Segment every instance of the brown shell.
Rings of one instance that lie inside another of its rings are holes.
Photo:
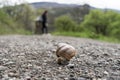
[[[60,43],[59,45],[58,43],[58,47],[56,53],[56,54],[58,57],[62,57],[68,60],[69,60],[76,55],[76,51],[75,48],[70,45],[64,43]]]

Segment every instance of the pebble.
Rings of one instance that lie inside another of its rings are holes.
[[[104,71],[104,74],[106,75],[110,74],[106,71]]]
[[[8,76],[11,77],[18,77],[20,76],[16,73],[13,73],[12,72],[8,73]]]
[[[67,66],[71,69],[75,68],[74,67],[74,64],[68,64]]]
[[[0,36],[0,80],[48,80],[113,80],[119,80],[120,68],[120,56],[119,52],[120,44],[114,44],[96,41],[95,40],[78,38],[65,37],[61,37],[46,35],[36,35],[30,36],[16,35],[6,36],[8,35],[4,36]],[[55,56],[56,48],[57,46],[53,44],[57,44],[59,42],[68,42],[68,43],[73,45],[77,50],[77,55],[70,61],[68,65],[58,65],[56,62],[56,54]]]
[[[0,66],[0,71],[4,71],[8,68],[4,66]]]

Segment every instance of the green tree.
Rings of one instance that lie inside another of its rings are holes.
[[[84,29],[85,30],[91,33],[91,35],[94,34],[93,36],[96,35],[111,36],[118,37],[116,38],[120,37],[117,35],[120,35],[120,27],[119,29],[120,21],[119,23],[120,19],[120,14],[114,11],[108,10],[102,10],[104,11],[100,10],[93,10],[87,15],[86,15],[84,20],[81,24],[81,25]]]
[[[14,22],[9,15],[5,13],[1,8],[0,10],[0,34],[7,33],[11,33],[13,31],[14,33],[15,29],[15,25]]]
[[[19,4],[21,5],[9,6],[5,6],[3,9],[16,23],[19,24],[18,27],[21,27],[27,30],[32,31],[33,30],[34,22],[33,20],[35,15],[34,12],[34,11],[31,6],[30,6],[27,4]]]
[[[116,14],[114,15],[113,15],[111,20],[109,22],[109,30],[108,28],[109,35],[120,39],[120,14]]]
[[[77,24],[68,16],[64,16],[66,15],[58,17],[55,21],[55,27],[56,27],[58,31],[76,31],[77,29]]]
[[[32,32],[34,28],[34,18],[35,14],[34,13],[34,9],[28,4],[25,3],[23,4],[10,6],[12,5],[8,2],[10,1],[6,1],[2,0],[3,1],[0,1],[1,4],[0,5],[4,7],[0,8],[0,26],[1,24],[0,28],[0,32],[2,32],[2,34],[11,33],[24,33],[24,31],[26,35],[26,31],[28,34],[28,30],[30,32]]]
[[[82,24],[82,25],[86,27],[85,28],[95,33],[96,34],[101,34],[106,35],[106,27],[107,29],[105,18],[104,12],[103,12],[99,10],[92,10],[86,17],[85,15],[85,19]]]

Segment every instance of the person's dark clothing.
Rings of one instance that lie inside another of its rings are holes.
[[[46,23],[47,21],[47,17],[46,13],[43,13],[42,16],[42,21]]]
[[[48,33],[47,27],[45,22],[42,22],[42,33],[46,33],[44,32]]]
[[[44,32],[48,33],[47,27],[46,22],[47,24],[47,14],[46,16],[47,12],[44,12],[42,15],[42,33],[46,33]]]

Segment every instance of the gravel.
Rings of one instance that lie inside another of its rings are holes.
[[[30,36],[20,35],[8,35],[0,36],[0,80],[120,80],[120,44],[110,43],[95,40],[84,38],[67,37],[59,36],[53,36],[49,34],[45,34],[47,35],[34,35]],[[72,59],[68,65],[58,65],[56,61],[57,58],[55,54],[56,48],[56,44],[60,42],[62,42],[67,43],[75,47],[77,51],[77,55]]]

